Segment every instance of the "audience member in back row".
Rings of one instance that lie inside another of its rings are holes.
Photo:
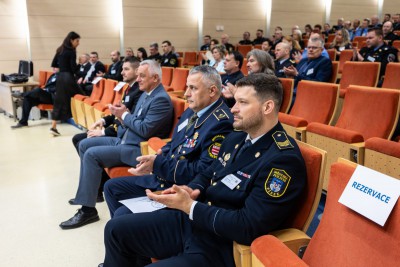
[[[32,107],[36,106],[40,104],[53,104],[53,100],[56,89],[57,73],[53,73],[48,79],[44,88],[39,87],[27,92],[23,93],[22,115],[19,121],[16,126],[11,126],[12,129],[15,129],[28,126],[28,121],[30,113]]]
[[[52,116],[52,126],[49,132],[55,136],[61,135],[56,128],[57,120],[67,120],[72,117],[70,99],[76,94],[84,94],[84,93],[76,82],[74,75],[77,69],[76,58],[76,48],[79,44],[80,40],[80,36],[74,32],[70,32],[66,37],[61,45],[57,49],[51,65],[54,69],[58,69],[59,71],[57,78],[56,91]]]
[[[243,39],[239,41],[239,44],[242,45],[252,45],[253,43],[250,39],[250,32],[246,31],[243,34]]]
[[[139,90],[139,86],[136,81],[137,77],[136,70],[139,64],[138,60],[134,57],[125,57],[122,69],[122,73],[123,81],[127,83],[130,86],[124,92],[122,97],[121,104],[129,110],[135,110],[137,102],[143,91]],[[117,137],[117,130],[121,123],[114,115],[108,115],[99,120],[88,129],[90,130],[86,133],[80,133],[75,135],[72,139],[72,141],[79,155],[79,142],[87,138],[99,137],[102,136]],[[109,178],[107,174],[103,169],[102,177],[102,181],[98,192],[97,201],[95,202],[100,202],[104,200],[102,195],[104,182],[105,183]],[[68,202],[71,204],[75,204],[73,198]]]
[[[121,72],[122,72],[122,62],[120,59],[120,52],[115,50],[111,52],[111,61],[114,62],[110,65],[108,70],[107,73],[102,72],[100,71],[97,73],[96,74],[97,77],[102,77],[108,79],[112,79],[118,81],[122,81],[123,79]]]
[[[213,67],[214,68],[220,73],[225,73],[224,69],[225,53],[225,47],[221,45],[216,45],[218,46],[213,47],[211,51],[214,58],[214,61],[210,61],[209,66]]]
[[[285,73],[284,72],[284,68],[287,68],[294,65],[296,63],[290,57],[290,48],[291,48],[289,44],[285,42],[281,42],[276,46],[275,51],[276,58],[275,61],[275,75],[280,78],[282,78],[286,77]]]
[[[85,53],[86,54],[82,54],[79,58],[79,62],[78,69],[75,75],[76,80],[78,81],[83,82],[83,80],[87,73],[91,67],[91,65],[89,61],[90,57],[89,54]],[[77,83],[80,84],[79,82]]]
[[[348,31],[344,28],[340,28],[342,29],[337,30],[335,34],[335,37],[333,41],[330,46],[330,48],[334,48],[336,51],[336,60],[338,60],[341,52],[346,49],[352,49],[352,46],[350,40]]]
[[[172,48],[171,42],[167,40],[166,40],[164,41],[163,41],[161,46],[163,51],[163,54],[160,60],[160,62],[161,66],[166,67],[177,67],[178,65],[178,61],[177,56],[173,53]]]
[[[73,229],[99,220],[98,214],[95,206],[102,175],[103,168],[125,165],[132,166],[136,166],[137,162],[136,158],[141,155],[140,150],[140,142],[146,141],[153,136],[163,138],[169,137],[173,119],[173,109],[170,97],[166,92],[161,82],[162,76],[161,68],[159,64],[152,60],[142,61],[137,69],[137,80],[140,90],[144,92],[139,99],[135,109],[130,112],[125,106],[117,105],[109,105],[110,112],[122,122],[117,131],[117,137],[102,137],[88,138],[81,141],[79,145],[79,155],[81,159],[79,184],[74,203],[82,206],[74,216],[68,220],[60,224],[61,229]]]
[[[253,41],[253,45],[260,45],[267,39],[263,37],[263,31],[262,29],[258,29],[256,32],[256,37]]]
[[[305,186],[306,178],[305,164],[295,140],[287,136],[278,119],[278,113],[282,100],[282,87],[280,82],[274,75],[254,74],[244,78],[238,84],[238,89],[235,97],[238,103],[231,109],[235,116],[233,127],[238,131],[230,133],[223,143],[218,157],[207,170],[196,176],[188,186],[174,186],[158,196],[148,190],[146,192],[149,198],[167,205],[170,209],[164,209],[152,212],[131,214],[116,217],[107,223],[104,233],[106,253],[104,263],[98,266],[110,267],[141,266],[136,264],[138,257],[142,256],[160,259],[154,266],[176,266],[207,267],[235,266],[233,254],[233,241],[248,245],[257,237],[282,228],[288,221],[295,209]]]
[[[243,57],[241,53],[237,51],[232,51],[227,54],[225,58],[224,67],[225,74],[221,75],[222,85],[222,93],[224,97],[225,102],[231,109],[235,103],[233,96],[233,92],[235,91],[235,85],[237,81],[244,77],[243,73],[241,71],[242,66],[243,62]]]
[[[149,47],[149,51],[150,55],[148,58],[149,59],[157,61],[159,63],[161,63],[161,55],[159,54],[158,43],[154,42],[155,43],[151,43]]]
[[[382,27],[383,35],[383,39],[385,43],[389,46],[392,46],[394,41],[396,40],[400,40],[400,36],[397,35],[393,33],[393,23],[390,21],[388,21],[384,23]]]
[[[131,47],[127,47],[125,50],[125,55],[126,57],[130,57],[134,56],[134,53],[132,48]]]
[[[143,61],[147,59],[148,58],[147,53],[145,49],[146,48],[141,47],[139,49],[138,47],[137,54],[137,59],[138,57],[139,61]]]
[[[224,45],[227,52],[234,51],[235,49],[235,47],[231,44],[229,42],[229,35],[227,34],[222,34],[221,37],[221,44]]]
[[[256,49],[252,49],[247,55],[247,65],[246,65],[249,75],[256,73],[264,73],[268,74],[275,75],[275,69],[274,62],[272,56],[267,52],[262,50]],[[225,101],[231,105],[236,103],[234,97],[236,91],[236,87],[230,86],[229,89],[231,90],[225,90],[224,93]]]
[[[298,82],[302,80],[307,80],[323,82],[329,82],[332,74],[332,63],[330,59],[322,56],[322,52],[324,47],[324,40],[321,38],[311,38],[308,42],[307,48],[308,52],[307,54],[307,58],[303,59],[298,63],[297,67],[292,66],[283,69],[287,77],[293,77],[295,80],[293,96],[293,100],[292,102],[293,104],[296,96],[296,91]]]
[[[92,91],[93,87],[92,83],[98,73],[103,73],[105,72],[105,68],[104,64],[100,61],[99,62],[99,57],[97,52],[94,51],[90,53],[90,59],[91,67],[82,81],[78,79],[78,82],[83,90],[86,94],[86,95],[90,95]]]
[[[353,60],[355,61],[376,62],[380,62],[381,64],[379,77],[381,78],[385,74],[386,66],[389,62],[398,62],[398,54],[397,56],[398,51],[397,49],[387,45],[383,40],[383,33],[381,29],[377,28],[373,28],[368,30],[367,38],[366,42],[367,46],[362,48],[358,53],[356,48],[353,51]]]
[[[209,35],[205,35],[203,38],[203,44],[200,48],[201,51],[208,51],[210,50],[211,36]]]

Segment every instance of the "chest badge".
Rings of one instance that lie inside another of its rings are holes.
[[[258,158],[260,156],[260,152],[258,152],[255,154],[255,158]]]
[[[195,132],[193,138],[195,140],[197,140],[198,139],[199,133],[197,132]]]
[[[230,155],[232,154],[228,153],[224,156],[224,161],[226,162],[230,159]]]

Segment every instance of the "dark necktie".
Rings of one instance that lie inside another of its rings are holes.
[[[250,146],[252,145],[252,143],[250,139],[249,140],[248,138],[239,150],[235,157],[235,160],[239,158],[242,153]]]
[[[190,118],[186,127],[185,132],[186,133],[195,122],[198,118],[197,114],[195,112]]]

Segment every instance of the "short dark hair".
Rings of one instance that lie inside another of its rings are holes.
[[[129,57],[125,57],[123,61],[124,63],[128,62],[132,65],[130,66],[135,69],[139,67],[140,62],[138,58],[134,56],[127,56]]]
[[[234,57],[234,59],[235,61],[239,61],[239,65],[238,67],[240,70],[243,64],[243,57],[241,53],[237,51],[229,51],[228,53],[229,55],[233,55]]]
[[[261,31],[259,32],[263,33],[263,30],[261,29],[257,29],[257,31]]]
[[[316,24],[315,26],[314,24],[314,28],[319,28],[321,31],[322,27],[320,24]]]
[[[170,41],[168,40],[166,40],[162,42],[162,44],[167,43],[168,46],[171,46],[172,45]]]
[[[211,39],[211,37],[212,36],[208,35],[203,36]]]
[[[281,82],[274,74],[254,73],[243,78],[239,80],[236,84],[237,87],[252,86],[256,92],[257,97],[260,102],[264,102],[268,100],[272,100],[275,104],[275,110],[278,114],[282,103],[283,97],[283,90]]]
[[[98,53],[96,51],[93,51],[89,53],[95,55],[97,56],[95,57],[98,57]]]
[[[383,36],[383,32],[381,28],[373,27],[375,28],[368,29],[368,33],[373,31],[378,36]]]

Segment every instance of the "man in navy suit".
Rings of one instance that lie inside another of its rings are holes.
[[[83,78],[78,79],[77,83],[81,85],[81,87],[85,92],[88,95],[90,95],[92,91],[93,87],[92,83],[97,73],[103,73],[105,72],[105,68],[104,64],[100,61],[99,60],[98,53],[94,51],[90,53],[90,60],[91,66],[90,68],[87,72],[85,77]]]
[[[139,89],[143,91],[134,110],[130,111],[124,106],[109,106],[111,113],[117,117],[122,123],[118,128],[117,133],[117,137],[105,137],[89,138],[81,141],[79,145],[79,155],[81,160],[79,186],[73,204],[83,205],[74,216],[68,220],[60,224],[61,229],[69,229],[76,228],[95,221],[99,220],[96,208],[95,208],[97,193],[101,180],[103,168],[123,165],[134,166],[138,163],[136,159],[140,154],[140,142],[145,141],[154,136],[162,138],[168,137],[171,129],[173,118],[173,108],[170,98],[161,83],[162,75],[161,68],[157,62],[150,60],[146,60],[141,63],[137,70]],[[124,63],[124,68],[130,63]]]
[[[116,217],[108,222],[105,228],[105,243],[106,251],[104,267],[117,266],[134,266],[139,255],[160,259],[156,266],[192,266],[196,267],[213,266],[234,266],[233,249],[233,241],[248,245],[257,237],[282,228],[290,218],[291,213],[296,210],[296,206],[306,182],[306,171],[304,162],[296,142],[288,136],[278,120],[278,114],[282,99],[282,87],[277,76],[261,73],[257,73],[245,77],[236,84],[238,88],[235,94],[236,104],[231,110],[234,115],[234,127],[237,131],[232,133],[224,140],[217,158],[208,169],[196,176],[194,180],[186,186],[174,186],[159,195],[147,190],[147,197],[166,205],[169,209],[162,209],[154,212],[130,214]]]
[[[295,79],[292,104],[294,103],[296,95],[298,81],[305,80],[324,82],[329,82],[331,78],[332,72],[332,63],[330,59],[322,56],[322,52],[324,48],[324,40],[319,37],[316,38],[312,38],[308,41],[307,50],[307,58],[303,58],[296,67],[292,66],[284,68],[284,72],[287,77],[292,77]]]
[[[104,190],[108,206],[112,217],[131,212],[118,201],[136,197],[145,196],[145,189],[162,190],[172,186],[173,184],[186,185],[199,173],[207,168],[217,156],[222,142],[232,130],[233,116],[221,97],[221,77],[214,68],[204,65],[196,67],[191,70],[187,79],[187,89],[185,93],[189,107],[182,115],[175,129],[171,141],[163,147],[161,152],[157,155],[142,156],[138,158],[140,165],[130,170],[136,177],[126,177],[109,180],[105,185]]]

